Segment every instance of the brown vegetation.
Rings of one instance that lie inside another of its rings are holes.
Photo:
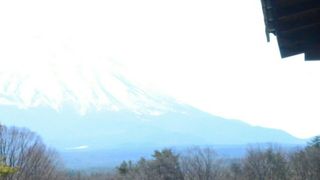
[[[59,159],[55,151],[48,149],[45,145],[41,140],[39,136],[27,129],[12,127],[9,128],[5,126],[1,125],[0,128],[0,154],[3,173],[1,173],[1,179],[10,180],[31,180],[54,179],[60,179],[60,174],[58,169],[61,168],[61,164],[59,164]]]
[[[320,136],[316,137],[304,148],[289,152],[282,149],[278,146],[258,147],[258,146],[248,148],[246,155],[240,159],[228,159],[219,157],[212,148],[203,148],[195,147],[180,153],[177,153],[171,149],[164,149],[160,151],[155,151],[151,159],[141,158],[138,162],[124,161],[113,171],[99,172],[91,173],[82,171],[74,172],[69,171],[63,168],[55,151],[46,147],[39,137],[34,133],[26,129],[11,127],[0,126],[0,179],[9,180],[320,180]]]
[[[93,179],[100,180],[104,179],[117,180],[320,180],[320,138],[316,136],[305,148],[297,149],[291,153],[284,150],[279,146],[273,145],[259,147],[259,146],[248,148],[246,155],[240,159],[224,159],[218,156],[212,148],[202,148],[196,147],[179,154],[170,149],[165,149],[161,151],[155,151],[152,159],[141,158],[138,162],[134,163],[130,161],[125,161],[118,166],[114,172],[78,176],[76,180],[87,179]]]

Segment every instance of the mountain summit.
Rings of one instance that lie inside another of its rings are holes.
[[[136,86],[121,73],[118,66],[106,60],[107,63],[103,63],[93,66],[84,63],[76,65],[64,66],[60,64],[49,66],[49,64],[39,66],[43,71],[29,72],[10,72],[0,73],[0,105],[12,105],[24,109],[32,108],[42,106],[55,109],[59,111],[66,106],[72,106],[83,115],[92,110],[98,110],[116,111],[125,110],[133,112],[137,114],[158,114],[167,111],[170,107],[169,98],[150,93],[142,88]]]

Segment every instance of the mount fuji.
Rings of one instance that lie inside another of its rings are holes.
[[[41,83],[36,84],[38,76],[25,77],[9,76],[1,78],[0,103],[0,121],[4,124],[14,126],[26,127],[38,133],[47,144],[61,150],[80,149],[101,149],[131,146],[149,146],[154,147],[223,144],[241,144],[270,142],[274,143],[297,144],[304,142],[281,130],[252,126],[239,120],[230,120],[207,113],[188,105],[178,102],[172,98],[146,91],[132,83],[122,75],[112,73],[107,76],[101,76],[94,71],[88,74],[73,74],[67,81],[51,74],[47,74],[47,77],[51,77],[50,82],[45,84]],[[50,86],[51,92],[43,91]],[[75,86],[77,80],[79,85]]]

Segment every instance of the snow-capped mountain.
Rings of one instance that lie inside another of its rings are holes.
[[[102,69],[88,67],[84,64],[77,66],[70,66],[67,70],[57,66],[52,66],[41,72],[33,74],[29,72],[27,75],[19,73],[4,73],[0,74],[0,105],[13,105],[22,108],[26,108],[44,106],[55,109],[59,111],[66,105],[72,106],[83,115],[92,110],[103,110],[114,111],[127,110],[139,114],[150,114],[157,115],[172,110],[170,106],[171,101],[168,97],[152,94],[139,87],[134,85],[131,81],[124,77],[121,73],[115,72],[116,66],[111,63],[101,64]]]
[[[144,145],[157,146],[170,146],[216,144],[240,144],[266,142],[273,142],[294,144],[303,142],[283,131],[253,126],[237,120],[229,120],[209,114],[185,104],[176,102],[174,99],[145,91],[132,83],[122,75],[114,73],[99,75],[99,71],[70,71],[67,78],[60,78],[52,75],[54,71],[49,71],[43,76],[52,81],[37,83],[39,76],[19,77],[15,76],[9,77],[1,77],[0,110],[0,121],[4,124],[27,127],[39,133],[48,144],[60,149],[74,149],[80,147],[87,149],[95,149],[112,148],[124,146],[139,146]]]

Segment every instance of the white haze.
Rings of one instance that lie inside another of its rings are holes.
[[[265,39],[263,19],[260,2],[255,0],[241,1],[234,0],[226,1],[192,0],[138,0],[134,1],[124,0],[113,1],[85,0],[58,0],[54,1],[36,0],[24,1],[20,0],[0,1],[0,103],[5,104],[14,104],[24,108],[47,103],[58,110],[66,102],[74,102],[83,112],[92,107],[98,108],[108,107],[112,109],[113,105],[100,89],[106,89],[123,104],[129,107],[135,107],[136,105],[114,75],[121,74],[148,89],[167,94],[175,98],[216,115],[243,120],[251,124],[282,129],[300,137],[307,137],[319,134],[320,104],[319,86],[320,70],[320,62],[304,62],[302,56],[280,60],[275,37],[269,45]]]

